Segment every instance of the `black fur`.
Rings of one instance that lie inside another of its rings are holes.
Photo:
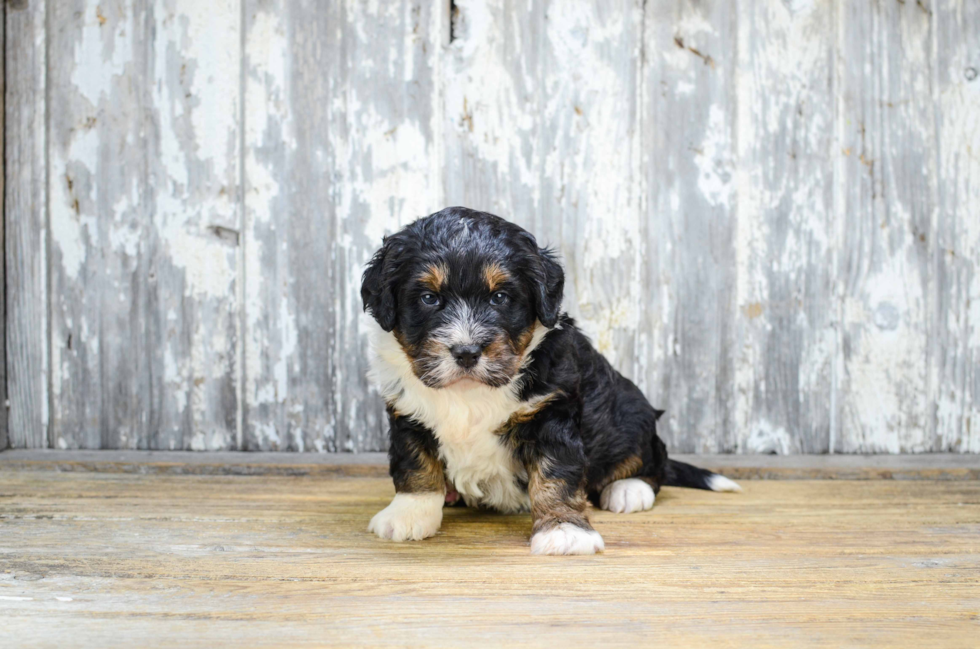
[[[386,239],[364,273],[362,289],[363,304],[385,331],[395,331],[410,357],[445,321],[447,314],[419,299],[425,291],[414,278],[430,266],[444,264],[451,279],[441,300],[463,299],[471,301],[486,329],[514,343],[533,328],[536,320],[553,329],[531,353],[525,368],[520,396],[525,402],[544,395],[559,394],[529,420],[502,429],[499,433],[525,467],[544,467],[545,477],[562,484],[563,496],[570,499],[582,491],[596,504],[602,488],[612,476],[644,478],[657,493],[664,484],[707,489],[713,473],[668,459],[666,447],[656,433],[656,423],[662,412],[652,407],[636,385],[615,370],[566,314],[561,314],[564,273],[553,252],[540,248],[532,235],[520,227],[490,214],[455,206],[425,217]],[[419,467],[420,456],[438,457],[438,442],[431,431],[391,411],[391,472],[397,486]],[[483,297],[487,291],[481,270],[489,261],[499,264],[510,277],[505,289],[509,299],[504,308],[490,306]],[[626,476],[617,473],[624,465],[636,467]]]

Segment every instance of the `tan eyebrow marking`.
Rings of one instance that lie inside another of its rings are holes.
[[[487,285],[490,292],[494,292],[504,283],[510,279],[510,274],[505,271],[497,262],[493,262],[484,266],[484,277]]]
[[[435,292],[441,291],[448,278],[448,269],[445,265],[439,264],[434,264],[427,267],[423,273],[419,277],[419,281]]]

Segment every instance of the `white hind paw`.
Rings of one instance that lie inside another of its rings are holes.
[[[652,487],[645,481],[634,478],[628,478],[614,481],[603,489],[600,499],[600,504],[602,509],[616,513],[630,513],[648,510],[653,507],[655,500],[655,494]]]
[[[531,539],[531,553],[539,555],[587,555],[604,551],[604,542],[599,533],[593,530],[588,530],[571,523],[562,523],[557,526],[534,534]]]

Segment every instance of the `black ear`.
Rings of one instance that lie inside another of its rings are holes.
[[[396,326],[396,305],[394,287],[395,278],[394,245],[392,240],[386,236],[382,248],[377,251],[367,266],[362,278],[361,295],[364,305],[364,310],[370,312],[384,331],[389,332]]]
[[[532,291],[538,319],[545,327],[554,327],[560,314],[563,296],[564,278],[564,272],[554,252],[550,249],[537,249],[535,262],[531,268]]]

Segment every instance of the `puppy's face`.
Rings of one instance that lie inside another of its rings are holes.
[[[430,388],[444,388],[468,379],[496,388],[508,384],[517,373],[537,322],[553,327],[558,318],[564,274],[550,252],[539,249],[532,234],[495,216],[461,208],[451,208],[424,218],[387,239],[367,267],[361,288],[365,306],[386,331],[392,331],[410,361],[415,375]]]

